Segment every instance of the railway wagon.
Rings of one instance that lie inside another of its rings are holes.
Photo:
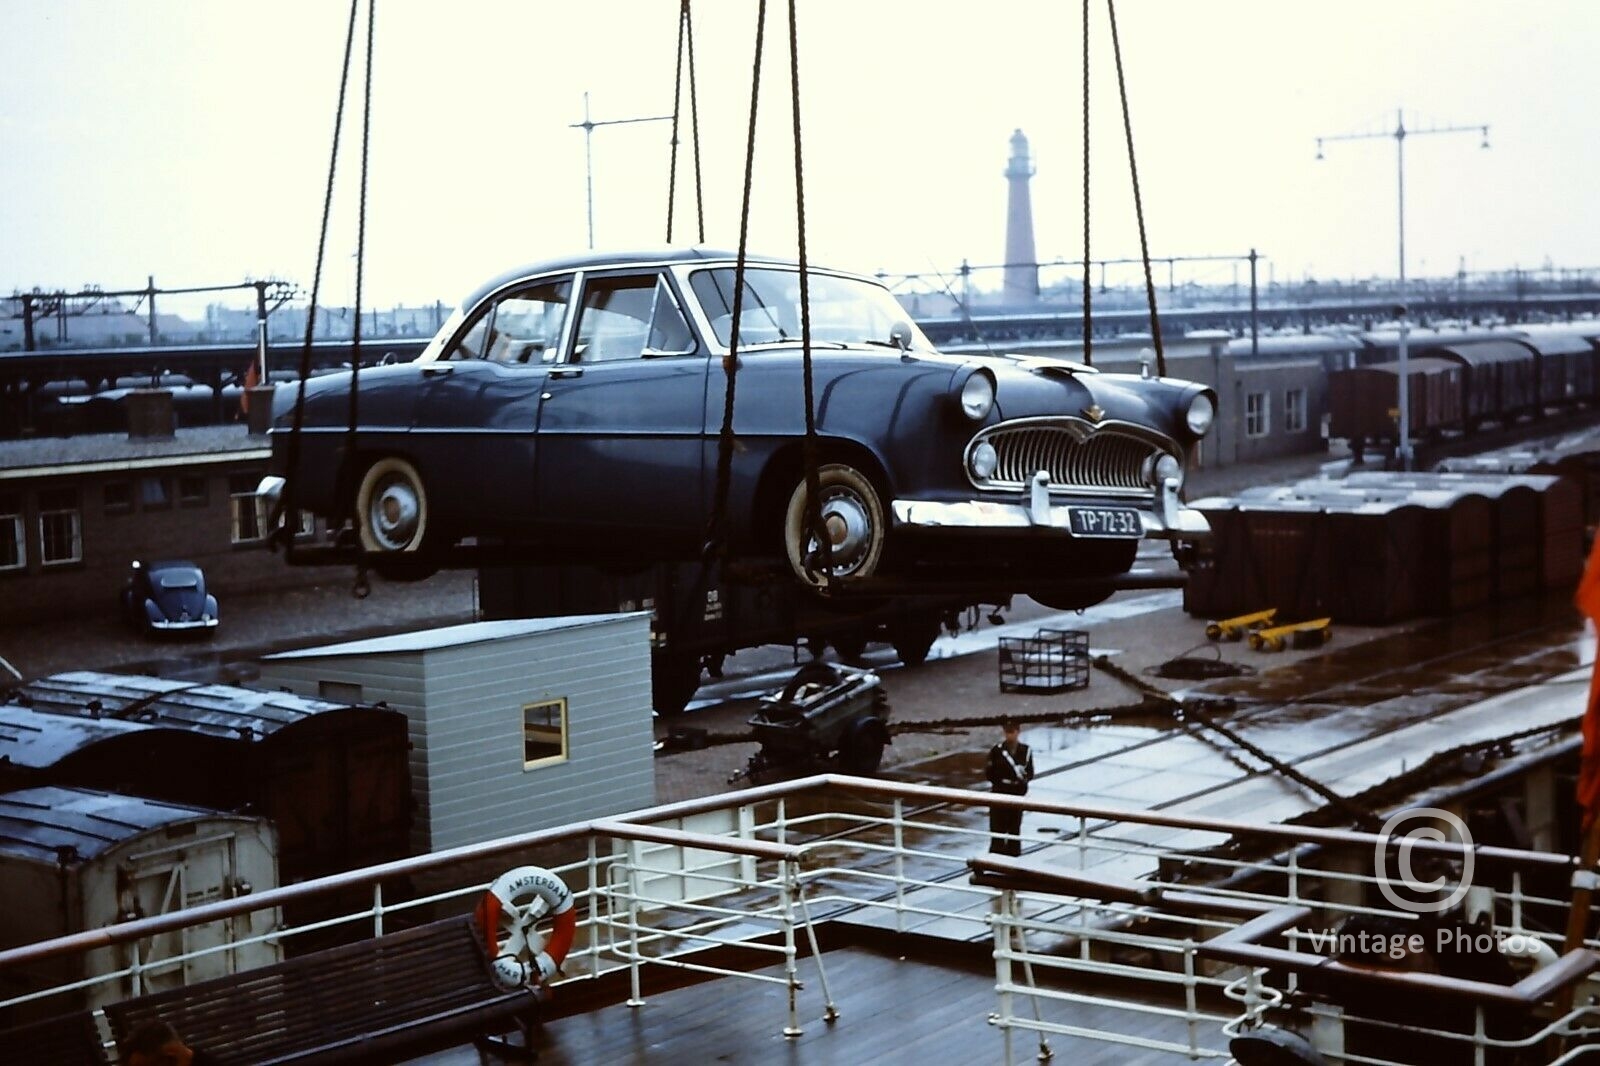
[[[1540,404],[1553,407],[1595,401],[1597,388],[1596,360],[1600,353],[1589,339],[1575,332],[1529,329],[1520,341],[1537,354]]]
[[[407,856],[412,807],[408,720],[400,711],[235,687],[83,671],[59,674],[20,686],[1,710],[0,787],[51,785],[93,788],[225,811],[243,811],[272,818],[277,827],[279,877],[288,883]]]
[[[1485,340],[1432,346],[1419,350],[1418,355],[1454,361],[1464,368],[1462,408],[1465,428],[1472,430],[1485,421],[1508,423],[1523,414],[1533,412],[1539,405],[1538,357],[1536,351],[1527,345],[1514,340]]]
[[[1389,440],[1397,437],[1398,362],[1385,362],[1338,371],[1329,375],[1330,435],[1358,442]],[[1464,369],[1455,360],[1421,357],[1408,360],[1408,398],[1412,435],[1427,435],[1460,425],[1464,414],[1462,409]]]

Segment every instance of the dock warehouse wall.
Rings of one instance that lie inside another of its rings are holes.
[[[384,703],[407,714],[411,724],[413,792],[418,802],[412,837],[418,851],[433,851],[654,805],[655,787],[648,613],[638,613],[476,623],[274,655],[262,661],[261,684],[281,686],[306,695]],[[527,709],[564,701],[564,755],[527,761]]]
[[[241,425],[180,430],[174,438],[155,441],[131,440],[124,434],[0,441],[0,601],[6,605],[0,622],[34,621],[114,612],[131,561],[185,557],[203,568],[226,625],[228,594],[262,588],[315,583],[321,576],[315,568],[287,568],[258,535],[252,502],[243,498],[267,471],[268,450],[264,438],[248,436]],[[55,561],[45,561],[45,514],[53,532]]]

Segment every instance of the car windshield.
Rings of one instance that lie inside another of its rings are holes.
[[[909,330],[910,347],[929,351],[932,347],[887,289],[868,281],[812,272],[808,276],[812,340],[816,342],[877,345],[896,349],[891,333],[897,325]],[[740,312],[740,348],[764,344],[801,342],[799,271],[755,267],[745,271],[745,287]],[[733,267],[698,270],[691,275],[691,286],[720,344],[730,346],[735,274]]]

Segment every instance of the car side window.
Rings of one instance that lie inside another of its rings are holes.
[[[593,279],[586,283],[573,357],[574,362],[591,363],[693,353],[695,341],[666,279],[656,273]]]
[[[484,358],[509,365],[552,363],[555,359],[560,344],[571,291],[570,279],[545,283],[504,297],[496,305],[492,312]]]
[[[446,347],[441,358],[451,360],[488,360],[510,365],[550,363],[554,361],[561,338],[571,293],[571,279],[567,278],[540,282],[530,287],[514,291],[476,312],[471,325]]]

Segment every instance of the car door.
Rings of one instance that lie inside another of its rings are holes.
[[[424,385],[412,426],[412,450],[437,509],[461,535],[527,531],[539,515],[534,489],[540,397],[564,331],[573,278],[564,276],[528,283],[492,298],[472,316],[437,360],[420,365]]]
[[[545,520],[568,537],[657,537],[647,550],[665,549],[667,540],[694,540],[702,534],[701,467],[708,354],[689,326],[670,276],[659,269],[584,274],[569,349],[549,373],[540,412],[537,492]]]

